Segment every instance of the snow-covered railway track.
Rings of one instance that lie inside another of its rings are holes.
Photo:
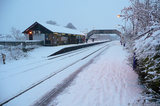
[[[0,105],[2,105],[6,104],[11,101],[25,93],[39,85],[44,82],[56,75],[61,72],[68,68],[73,66],[75,64],[79,62],[80,62],[80,61],[85,59],[93,54],[95,54],[95,53],[100,51],[105,48],[106,48],[107,45],[103,46],[102,47],[97,49],[86,55],[75,61],[59,70],[58,70],[55,72],[51,74],[50,74],[41,80],[35,83],[34,83],[29,87],[15,95],[8,99],[0,103]],[[68,56],[61,58],[61,59],[69,57],[74,56],[78,53],[80,54],[81,53],[85,52],[86,50],[87,49],[83,50],[76,53],[71,54],[71,52]],[[42,65],[41,63],[41,66],[46,65],[48,64],[44,64]],[[53,57],[52,59],[54,60]]]
[[[35,61],[33,64],[33,62],[26,65],[21,66],[24,68],[25,68],[25,70],[17,71],[19,72],[14,71],[14,73],[12,73],[9,75],[3,78],[0,78],[1,79],[8,78],[6,77],[11,77],[16,75],[25,73],[26,72],[33,71],[31,70],[35,69],[39,67],[42,67],[49,64],[52,64],[52,62],[62,60],[68,58],[69,58],[76,55],[84,52],[88,50],[89,50],[90,47],[86,48],[84,48],[82,49],[69,52],[55,56],[49,57],[47,59],[43,59],[40,61]],[[27,69],[24,67],[29,67],[27,66],[32,65],[32,67],[31,68],[27,68]],[[13,68],[8,71],[14,70],[14,68]],[[51,60],[47,62],[45,60]],[[16,71],[16,68],[15,69]]]
[[[72,51],[65,53],[54,56],[48,57],[46,59],[46,57],[42,59],[37,61],[31,62],[22,66],[19,66],[19,68],[23,68],[27,67],[31,65],[35,65],[40,63],[43,65],[44,62],[45,64],[45,60],[49,60],[58,59],[62,57],[64,57],[62,58],[66,57],[64,58],[71,57],[70,55],[74,55],[73,56],[80,53],[89,49],[90,47],[86,48],[84,48],[77,50]],[[15,69],[16,71],[17,67],[18,66],[14,67],[11,68],[7,70],[9,71],[14,70]],[[0,71],[3,72],[8,72],[6,70],[4,71]],[[24,71],[19,72],[21,73]],[[38,66],[39,66],[40,65],[38,65]],[[17,74],[17,73],[16,72],[16,74]]]
[[[62,92],[64,92],[62,91],[70,85],[70,84],[82,70],[86,67],[93,62],[94,59],[92,57],[92,60],[91,60],[86,64],[81,67],[79,68],[81,69],[79,69],[66,78],[66,79],[55,88],[49,92],[37,102],[34,104],[32,105],[35,106],[46,106],[53,100]],[[95,56],[93,57],[96,57],[100,55],[102,53],[107,49],[110,47],[108,45],[107,47],[105,46],[101,48],[96,51],[95,51],[92,53],[88,55],[81,59],[82,60],[83,60],[95,53],[99,51],[100,51],[100,52]],[[101,52],[100,50],[102,49],[103,49]],[[106,49],[104,49],[102,48],[104,48]]]

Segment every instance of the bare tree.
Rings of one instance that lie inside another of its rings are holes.
[[[57,22],[55,21],[50,20],[45,22],[48,24],[53,25],[57,25],[58,26]]]
[[[20,30],[19,30],[14,27],[12,27],[11,30],[11,36],[16,40],[25,40],[25,38],[22,34]]]

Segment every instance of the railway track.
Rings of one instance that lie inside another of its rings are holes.
[[[66,66],[59,70],[58,70],[55,72],[51,74],[50,74],[41,80],[40,80],[37,82],[33,84],[29,87],[15,95],[10,98],[6,100],[1,103],[0,102],[0,106],[2,106],[13,100],[27,92],[32,89],[39,85],[47,80],[60,73],[66,69],[73,66],[75,64],[76,64],[82,60],[83,60],[92,55],[98,52],[103,52],[104,50],[102,49],[106,49],[108,45],[108,44],[104,46],[103,46],[100,48],[96,50],[95,50],[92,52],[83,57],[72,63]],[[42,64],[39,66],[49,65],[47,64],[52,63],[52,60],[57,59],[55,58],[62,60],[65,58],[67,58],[77,55],[77,53],[79,54],[84,52],[88,49],[84,49],[84,50],[77,51],[77,52],[75,51],[71,53],[64,54],[60,56],[48,58],[49,61],[50,59],[50,62],[48,63]],[[22,72],[30,71],[34,69],[32,68],[32,69],[25,70]],[[33,68],[35,68],[39,67],[37,66],[35,67]],[[61,57],[63,58],[60,58]]]
[[[55,101],[54,100],[61,92],[63,92],[63,90],[69,86],[70,86],[70,85],[72,82],[81,71],[83,71],[84,68],[91,64],[94,60],[94,58],[98,56],[102,53],[107,49],[110,47],[108,46],[100,52],[86,64],[82,66],[76,71],[69,76],[65,79],[64,79],[62,83],[57,86],[52,90],[44,96],[37,102],[32,105],[33,106],[48,106],[46,105],[50,104],[51,101]],[[92,55],[91,53],[90,55],[89,55],[82,59],[83,60],[88,57]],[[99,51],[94,52],[93,54],[97,52]]]
[[[18,66],[22,68],[28,66],[33,65],[37,63],[44,63],[45,60],[48,60],[57,59],[63,56],[67,57],[69,55],[75,53],[77,53],[84,50],[88,50],[90,47],[86,48],[82,48],[81,50],[77,50],[65,53],[54,56],[48,57],[46,57],[37,61],[31,62],[22,66]],[[17,67],[13,67],[9,69],[8,70],[8,71],[12,70],[17,69]],[[7,72],[5,71],[0,71],[3,72]]]
[[[81,50],[77,50],[69,52],[59,55],[55,56],[40,60],[41,61],[35,61],[33,64],[33,62],[28,64],[24,66],[21,67],[26,67],[30,65],[34,65],[34,67],[23,70],[19,71],[21,72],[16,72],[12,74],[7,76],[8,77],[0,78],[1,79],[2,79],[10,77],[21,74],[26,72],[33,71],[31,70],[35,69],[39,67],[43,67],[45,65],[52,64],[52,62],[62,60],[76,55],[84,52],[90,48],[90,47],[82,49]],[[18,68],[13,69],[15,68],[11,69],[8,71],[15,70]],[[36,65],[34,64],[37,64],[37,62],[42,64],[39,65]],[[51,60],[47,62],[45,60]]]

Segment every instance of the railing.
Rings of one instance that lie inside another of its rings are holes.
[[[90,31],[87,35],[87,39],[89,39],[91,35],[92,36],[94,34],[116,34],[120,36],[121,36],[121,32],[117,31],[119,30],[113,29],[109,30],[105,29],[107,30],[94,30]]]

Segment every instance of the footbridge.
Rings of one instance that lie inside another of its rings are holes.
[[[88,39],[94,34],[116,34],[121,37],[122,37],[121,32],[115,29],[106,29],[104,30],[93,30],[87,33],[87,39]]]

